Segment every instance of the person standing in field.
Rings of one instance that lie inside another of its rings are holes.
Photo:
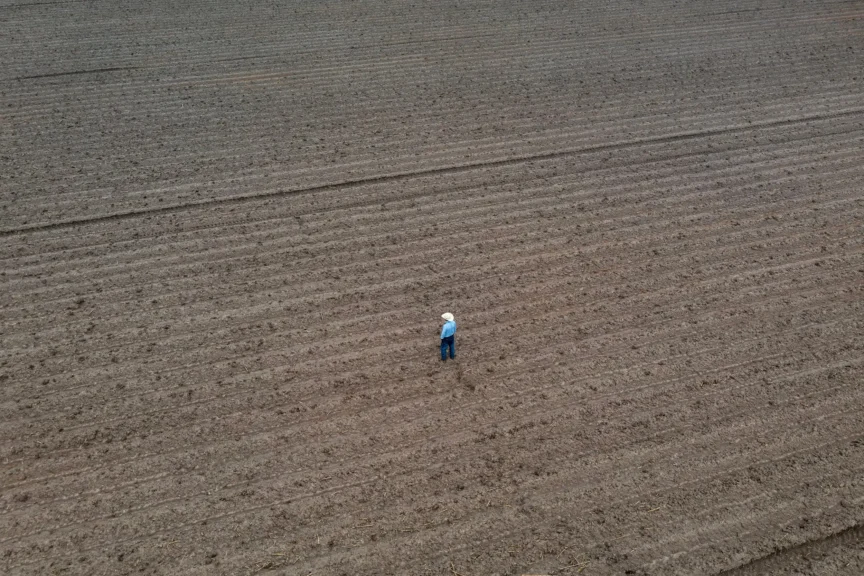
[[[441,361],[447,361],[447,351],[449,347],[449,355],[451,359],[455,359],[455,339],[456,325],[454,317],[451,313],[447,312],[442,315],[442,317],[445,321],[441,333]]]

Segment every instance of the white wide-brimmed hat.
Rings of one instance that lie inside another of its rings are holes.
[[[454,321],[454,315],[448,312],[441,315],[442,318],[448,321]]]

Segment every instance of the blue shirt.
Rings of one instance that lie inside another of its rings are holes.
[[[442,339],[451,336],[455,334],[456,329],[456,325],[455,321],[446,321],[442,329],[441,336]]]

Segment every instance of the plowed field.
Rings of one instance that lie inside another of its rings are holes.
[[[607,575],[864,574],[864,2],[801,0],[502,2],[54,1],[0,2],[0,573],[12,575]],[[457,316],[457,359],[441,363],[438,335],[445,310]]]

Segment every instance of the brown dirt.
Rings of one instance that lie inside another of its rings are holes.
[[[0,572],[12,575],[206,574],[363,575],[862,574],[864,352],[864,92],[864,12],[858,2],[637,2],[297,3],[20,3],[2,2],[0,93]],[[456,362],[437,360],[438,317],[449,309],[459,321]]]

